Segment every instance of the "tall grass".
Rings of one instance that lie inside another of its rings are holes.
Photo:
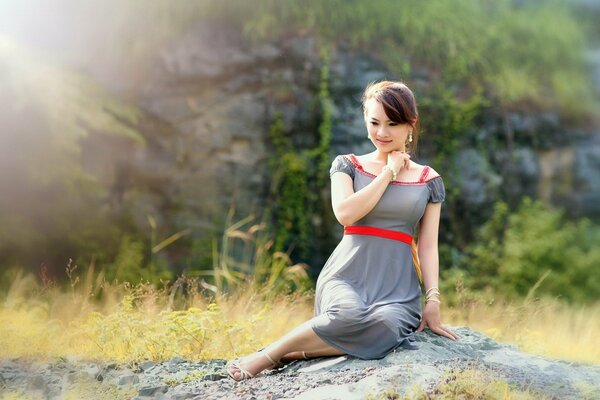
[[[553,398],[531,388],[519,389],[508,383],[495,377],[492,372],[470,367],[458,367],[452,367],[444,373],[440,382],[431,389],[425,390],[418,384],[414,384],[406,390],[402,390],[403,394],[396,388],[392,386],[380,390],[376,393],[370,393],[366,394],[366,400],[428,400],[435,399],[442,400],[467,399],[544,400]],[[585,393],[583,387],[580,393]]]
[[[535,297],[532,290],[526,298],[517,300],[505,298],[502,294],[494,291],[476,292],[462,286],[460,279],[452,296],[454,296],[452,307],[442,307],[443,319],[454,325],[468,326],[485,334],[500,342],[511,343],[526,352],[547,357],[600,365],[600,349],[596,344],[596,339],[600,331],[600,301],[588,304],[571,304],[550,296]]]
[[[230,357],[252,351],[275,340],[282,334],[310,317],[312,292],[306,264],[292,264],[288,254],[270,250],[273,243],[263,224],[254,224],[246,229],[241,229],[254,220],[253,215],[231,224],[233,210],[229,210],[228,223],[220,244],[215,242],[213,248],[214,265],[212,271],[197,271],[199,276],[183,276],[159,288],[148,282],[133,285],[129,282],[107,281],[103,270],[96,273],[93,261],[81,276],[76,265],[68,264],[65,270],[70,282],[62,289],[42,273],[42,284],[31,274],[17,273],[0,306],[0,357],[25,357],[47,358],[74,355],[84,358],[120,361],[163,360],[177,355],[196,360]]]
[[[282,333],[310,317],[310,294],[276,295],[257,290],[250,286],[231,294],[206,294],[199,278],[180,278],[179,284],[187,287],[186,292],[176,292],[171,284],[160,290],[145,283],[133,287],[126,283],[116,284],[102,283],[103,297],[98,302],[92,299],[95,289],[89,292],[84,285],[76,285],[71,292],[55,287],[40,287],[32,276],[18,274],[0,308],[0,358],[31,357],[44,359],[71,355],[87,359],[119,361],[164,360],[177,355],[194,360],[225,358],[254,350],[277,338]],[[179,304],[180,310],[174,309],[173,304]]]
[[[273,250],[274,242],[265,222],[253,223],[256,218],[253,214],[233,223],[234,207],[228,210],[225,228],[220,243],[213,239],[212,254],[213,265],[211,270],[191,272],[194,275],[211,277],[215,286],[204,285],[215,293],[223,293],[236,290],[240,285],[248,285],[254,290],[261,292],[265,295],[273,294],[290,293],[296,291],[305,291],[311,288],[312,284],[307,272],[309,266],[304,263],[292,263],[289,253]],[[252,222],[250,226],[243,230],[243,228]]]
[[[23,357],[48,358],[74,355],[82,358],[119,361],[164,360],[177,355],[194,360],[232,357],[251,352],[279,338],[290,330],[311,317],[314,298],[311,290],[290,294],[273,294],[248,284],[231,293],[206,292],[200,278],[180,278],[179,284],[186,287],[185,291],[175,290],[175,284],[159,290],[150,285],[110,284],[102,281],[104,297],[98,300],[93,299],[97,289],[89,277],[93,271],[90,267],[82,284],[78,283],[68,291],[55,287],[41,287],[31,275],[18,275],[0,306],[0,358]],[[600,304],[574,307],[550,298],[508,302],[493,294],[477,295],[459,287],[457,305],[453,307],[442,306],[442,319],[445,324],[467,326],[490,336],[500,342],[513,343],[524,351],[549,357],[600,365],[600,352],[595,339],[600,331]]]
[[[127,282],[107,281],[102,270],[97,272],[93,261],[84,272],[70,262],[65,270],[70,282],[63,288],[43,276],[41,282],[33,275],[19,272],[13,277],[8,290],[0,298],[0,358],[29,357],[41,359],[66,356],[122,362],[137,362],[145,359],[164,360],[177,355],[193,360],[221,358],[227,359],[251,352],[276,340],[312,316],[314,296],[304,265],[291,263],[287,254],[271,250],[272,242],[264,225],[253,223],[253,216],[234,223],[229,220],[220,245],[214,243],[214,270],[194,276],[183,276],[159,288],[147,282],[134,285]],[[496,340],[515,344],[524,351],[545,356],[600,365],[600,352],[595,339],[600,332],[600,302],[578,306],[569,305],[550,297],[534,298],[535,287],[523,300],[508,300],[500,294],[491,292],[472,292],[458,277],[456,287],[443,293],[447,300],[442,302],[442,319],[445,324],[467,326],[490,336]]]

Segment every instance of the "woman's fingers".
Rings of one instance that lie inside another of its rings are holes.
[[[456,339],[460,339],[460,336],[456,333],[453,332],[447,328],[444,328],[446,332],[447,332],[453,336],[455,340]]]
[[[434,329],[431,329],[435,332],[443,336],[447,337],[452,340],[456,340],[457,338],[452,332],[448,331],[444,328],[441,326],[439,326]]]
[[[459,335],[458,335],[455,333],[446,328],[442,328],[446,333],[450,335],[453,340],[456,340],[460,338]]]

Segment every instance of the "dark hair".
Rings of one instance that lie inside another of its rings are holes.
[[[385,113],[391,121],[401,124],[408,124],[412,126],[412,142],[407,147],[407,151],[411,156],[415,156],[419,138],[419,134],[420,122],[415,98],[413,93],[402,81],[387,81],[372,82],[367,85],[362,96],[362,104],[364,116],[366,120],[366,103],[369,99],[374,98],[382,104]]]

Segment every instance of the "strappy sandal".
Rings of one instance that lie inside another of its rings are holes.
[[[293,361],[285,362],[279,362],[280,365],[278,366],[284,366],[293,362],[297,361],[299,360],[291,360]],[[308,358],[305,351],[302,351],[302,353],[304,360],[309,360],[309,356]],[[266,348],[264,347],[258,350],[256,351],[258,352],[262,351]]]
[[[228,362],[225,367],[230,378],[236,381],[240,381],[249,379],[254,377],[255,375],[246,370],[242,368],[240,363],[240,359],[235,359],[235,360]],[[273,359],[266,351],[262,353],[271,363],[275,367],[282,367],[284,364],[278,361],[273,360]],[[231,370],[231,367],[235,368],[240,371],[241,377],[237,380]]]

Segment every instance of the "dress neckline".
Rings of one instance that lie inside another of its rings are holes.
[[[403,185],[423,185],[432,180],[441,177],[441,174],[426,180],[425,179],[429,171],[430,167],[426,165],[423,170],[418,181],[414,182],[402,181],[394,180],[390,181],[390,184]],[[374,174],[365,170],[358,160],[354,153],[349,154],[344,156],[355,166],[358,171],[364,175],[368,176],[372,178],[376,178],[378,176]]]

